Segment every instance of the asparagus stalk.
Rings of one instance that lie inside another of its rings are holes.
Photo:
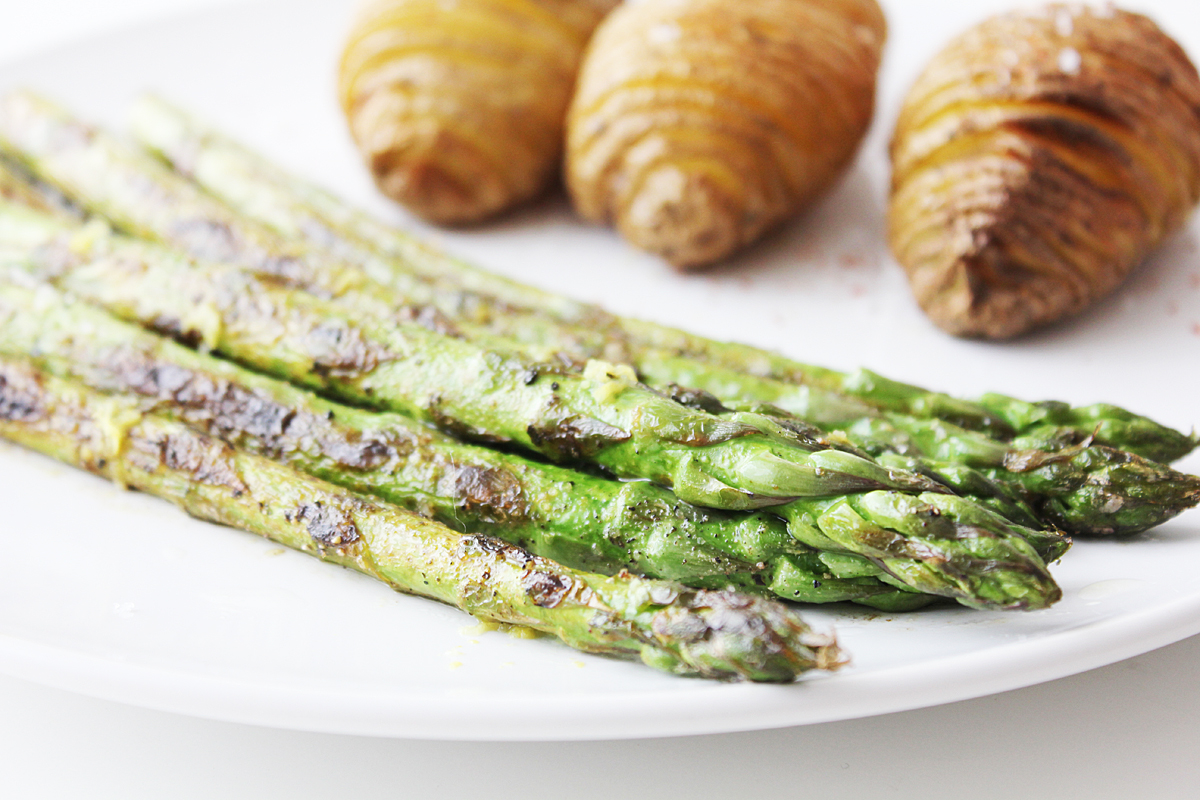
[[[915,454],[912,450],[903,451],[891,445],[875,447],[873,452],[860,448],[859,438],[842,431],[827,432],[776,407],[762,404],[753,404],[740,409],[762,415],[775,422],[786,435],[799,436],[807,440],[848,448],[900,469],[920,473],[954,490],[956,494],[970,498],[988,507],[1010,521],[1026,527],[1039,528],[1043,525],[1036,512],[1023,498],[1013,493],[1002,482],[992,480],[977,470],[955,462],[941,461]],[[698,403],[712,414],[733,413],[718,398],[704,391],[672,384],[668,387],[669,393],[677,402],[696,407]]]
[[[1200,478],[1182,473],[1156,462],[1086,440],[1073,443],[1063,442],[1049,450],[1021,446],[1021,439],[1005,443],[938,419],[924,419],[885,412],[847,421],[824,421],[820,426],[834,437],[840,436],[887,465],[923,473],[963,494],[979,500],[1018,524],[1055,527],[1077,536],[1131,536],[1160,524],[1200,503]],[[678,359],[662,359],[650,369],[654,382],[683,384],[713,394],[715,400],[737,408],[764,408],[754,400],[770,392],[742,392],[741,388],[758,380],[710,366]],[[779,415],[784,409],[775,408],[771,413]]]
[[[883,488],[922,492],[941,488],[926,478],[885,468],[872,461],[837,450],[806,450],[763,434],[748,421],[722,418],[686,408],[638,384],[629,369],[592,361],[582,374],[488,350],[415,322],[369,319],[353,322],[343,308],[304,292],[267,283],[234,267],[215,263],[198,267],[160,247],[96,233],[79,235],[62,252],[49,255],[54,268],[62,270],[71,290],[92,299],[121,316],[145,322],[178,337],[203,343],[258,369],[363,406],[396,411],[472,439],[514,444],[560,462],[593,463],[621,477],[651,479],[694,504],[736,509],[778,505],[799,497],[824,496]],[[21,226],[17,213],[5,213],[14,228]],[[110,240],[120,249],[106,253]]]
[[[29,358],[38,368],[101,391],[139,396],[154,413],[184,422],[205,433],[349,489],[370,494],[435,519],[461,532],[491,534],[573,568],[609,574],[625,570],[708,589],[732,586],[759,593],[767,589],[797,602],[852,601],[893,612],[926,605],[934,598],[903,591],[879,580],[882,571],[863,557],[818,552],[790,537],[781,519],[764,514],[730,515],[691,507],[649,482],[617,482],[462,443],[403,417],[348,408],[179,345],[70,298],[46,286],[26,287],[0,282],[0,353]]]
[[[244,272],[220,265],[195,266],[147,243],[125,241],[117,258],[90,251],[104,238],[80,236],[68,248],[41,248],[42,270],[58,284],[120,316],[210,347],[267,372],[374,408],[387,407],[430,422],[452,422],[462,433],[506,438],[529,446],[538,425],[565,419],[561,435],[574,451],[585,456],[623,451],[630,459],[650,459],[650,475],[667,450],[646,434],[662,433],[701,453],[723,444],[754,441],[761,452],[811,458],[813,477],[841,481],[860,465],[874,473],[882,467],[838,449],[807,452],[795,443],[763,432],[760,415],[747,415],[758,427],[693,411],[664,396],[641,389],[615,370],[595,375],[553,374],[539,386],[540,369],[412,325],[352,324],[338,309],[305,293],[266,285]],[[1021,609],[1046,607],[1061,595],[1039,556],[1018,529],[969,501],[932,491],[875,490],[861,477],[846,482],[849,492],[781,503],[774,510],[787,520],[791,535],[814,548],[865,555],[896,581],[919,592],[951,597],[968,606]],[[713,481],[685,458],[674,482],[694,496],[711,497]],[[739,458],[728,468],[732,478],[761,480],[754,459]],[[691,418],[722,427],[683,427]],[[725,438],[733,424],[740,438]],[[895,472],[896,482],[914,480]]]
[[[811,669],[836,669],[842,661],[833,638],[813,633],[797,615],[779,603],[731,591],[692,590],[673,583],[621,575],[609,577],[572,570],[482,534],[461,535],[433,521],[305,475],[263,457],[241,451],[179,423],[46,374],[19,360],[0,359],[0,435],[50,456],[175,503],[193,516],[246,530],[376,578],[398,590],[442,601],[483,619],[526,626],[553,635],[581,651],[640,658],[649,665],[681,675],[786,682]]]
[[[939,419],[1004,439],[1019,438],[1019,447],[1056,448],[1089,439],[1166,463],[1188,454],[1200,441],[1112,405],[1100,404],[1078,408],[1057,402],[1031,403],[993,393],[971,402],[890,380],[866,370],[846,374],[797,362],[781,355],[744,345],[721,343],[645,321],[615,317],[594,306],[574,302],[479,270],[421,245],[411,237],[343,203],[332,195],[293,177],[158,98],[148,96],[137,103],[132,119],[133,132],[141,141],[230,205],[287,235],[341,248],[343,255],[356,250],[360,261],[372,260],[370,253],[392,257],[392,277],[413,274],[445,282],[449,279],[480,294],[491,295],[519,308],[539,309],[565,323],[605,332],[608,340],[625,348],[640,371],[642,357],[680,357],[770,380],[778,391],[817,388],[861,401],[871,407],[916,417]],[[759,396],[748,399],[779,404],[779,397]]]
[[[940,443],[952,438],[960,456],[952,463],[915,455],[880,458],[883,463],[935,475],[945,484],[958,490],[958,478],[974,484],[981,478],[1002,491],[1005,500],[1021,502],[1021,509],[1032,509],[1041,525],[1052,526],[1072,534],[1091,536],[1131,536],[1155,527],[1200,503],[1200,477],[1189,475],[1131,453],[1085,442],[1058,450],[1024,449],[946,428],[949,424],[938,420],[909,420],[902,441],[914,443],[913,452],[936,452]],[[886,422],[860,424],[856,441],[863,443],[875,436],[879,448],[903,453],[902,446],[893,440],[897,430]],[[996,508],[1011,518],[1011,510]],[[964,464],[975,465],[965,471]]]

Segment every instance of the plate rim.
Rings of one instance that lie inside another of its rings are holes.
[[[705,735],[784,728],[884,715],[983,697],[1049,682],[1138,656],[1200,633],[1200,591],[1164,604],[1089,623],[1064,631],[923,662],[882,669],[804,679],[789,685],[696,682],[695,689],[658,693],[609,691],[593,697],[574,697],[568,715],[561,714],[561,697],[539,699],[523,694],[480,700],[478,696],[423,698],[415,692],[305,690],[255,681],[122,661],[0,633],[0,674],[120,703],[196,717],[290,730],[379,737],[486,742],[594,741]],[[816,707],[804,693],[818,693]]]

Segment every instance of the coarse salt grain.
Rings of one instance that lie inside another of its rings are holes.
[[[1078,73],[1082,65],[1082,56],[1075,48],[1065,48],[1058,54],[1058,67],[1064,74],[1073,75]]]

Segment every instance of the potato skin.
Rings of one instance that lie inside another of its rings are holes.
[[[873,117],[876,76],[887,26],[876,0],[646,0],[617,8],[597,30],[585,56],[568,119],[567,184],[578,212],[591,221],[615,224],[626,239],[684,269],[703,267],[727,256],[802,209],[834,182],[851,160]]]
[[[446,224],[472,223],[485,219],[537,195],[553,179],[560,163],[566,112],[582,52],[593,29],[619,0],[372,0],[364,6],[347,39],[339,69],[339,97],[353,137],[382,192],[430,221]]]
[[[1115,289],[1164,238],[1183,224],[1200,195],[1200,76],[1181,48],[1146,17],[1118,10],[1054,4],[1037,11],[996,16],[962,35],[934,58],[912,88],[900,115],[891,149],[894,170],[888,234],[894,254],[907,271],[916,299],[934,322],[949,333],[965,337],[1008,338],[1078,312]]]

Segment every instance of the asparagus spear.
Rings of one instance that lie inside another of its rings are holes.
[[[852,421],[831,421],[817,413],[825,431],[844,438],[885,464],[926,474],[960,493],[975,498],[1019,524],[1030,525],[1029,514],[1036,519],[1032,526],[1054,526],[1076,536],[1131,536],[1162,523],[1200,503],[1200,478],[1179,472],[1154,461],[1085,440],[1069,444],[1065,442],[1049,450],[1021,446],[1023,439],[1005,443],[938,419],[922,419],[894,413],[867,415]],[[757,379],[683,359],[662,359],[649,370],[653,382],[684,384],[713,394],[715,399],[737,408],[765,406],[753,401],[769,392],[741,391],[748,383],[752,388]],[[777,407],[769,413],[788,415]],[[811,405],[810,394],[801,402]]]
[[[980,477],[1003,491],[1006,500],[1021,500],[1023,508],[1032,508],[1041,525],[1052,526],[1073,534],[1092,536],[1131,536],[1155,527],[1200,503],[1200,477],[1184,474],[1157,462],[1114,448],[1084,442],[1055,451],[1023,449],[981,437],[967,437],[960,431],[944,431],[949,424],[938,420],[910,420],[903,441],[915,443],[914,452],[934,452],[942,442],[951,437],[960,453],[954,464],[916,455],[880,458],[883,463],[936,475],[945,484],[958,489],[954,472],[968,462],[976,466],[959,477],[974,484]],[[867,442],[874,434],[880,447],[898,451],[901,447],[892,440],[897,430],[884,421],[860,424],[856,442]]]
[[[1106,403],[1079,408],[1056,402],[1031,403],[992,393],[973,403],[893,381],[865,370],[847,374],[800,363],[777,354],[744,345],[721,343],[645,321],[618,318],[593,306],[577,303],[489,274],[420,245],[413,238],[347,206],[332,195],[291,176],[152,95],[138,102],[131,121],[137,137],[188,175],[239,210],[289,235],[348,250],[366,250],[393,257],[393,276],[409,272],[444,281],[449,277],[479,293],[492,295],[511,305],[542,310],[566,323],[582,323],[589,330],[604,330],[608,339],[623,346],[642,373],[642,357],[685,358],[771,380],[781,392],[791,388],[816,388],[857,399],[872,407],[918,417],[939,419],[1005,439],[1019,438],[1019,447],[1056,448],[1089,439],[1167,463],[1195,449],[1198,440]],[[778,402],[780,398],[752,397],[758,402]]]
[[[485,535],[461,535],[439,524],[368,497],[352,493],[259,456],[240,451],[184,425],[41,372],[15,359],[0,359],[0,435],[45,454],[170,501],[194,516],[246,530],[377,578],[396,589],[452,604],[482,619],[527,626],[556,636],[573,647],[590,652],[641,658],[646,664],[678,674],[763,681],[789,681],[810,669],[836,669],[842,662],[834,639],[813,633],[796,614],[777,602],[730,591],[691,590],[677,584],[622,575],[608,577],[572,570]]]
[[[129,318],[146,321],[179,337],[195,339],[261,370],[360,405],[396,411],[477,440],[512,443],[556,461],[594,463],[622,477],[646,478],[673,489],[685,501],[720,508],[747,508],[783,504],[797,497],[823,496],[888,487],[912,491],[938,490],[927,478],[887,469],[867,459],[836,450],[805,450],[765,435],[745,420],[721,418],[689,409],[640,385],[629,370],[593,361],[582,374],[491,351],[414,322],[369,319],[354,323],[344,309],[305,292],[269,284],[229,265],[208,264],[200,268],[152,244],[95,235],[79,237],[51,260],[69,276],[70,288]],[[104,254],[109,240],[120,246],[116,253]],[[17,213],[5,214],[18,227]]]
[[[703,588],[737,587],[754,592],[770,591],[800,602],[852,601],[891,611],[914,609],[934,598],[900,590],[877,579],[883,572],[863,557],[819,553],[792,538],[779,518],[758,513],[736,516],[694,508],[647,482],[616,482],[461,443],[398,415],[373,413],[343,406],[192,350],[114,318],[49,288],[0,283],[0,352],[28,358],[39,368],[98,390],[141,396],[154,413],[181,421],[244,450],[272,458],[309,474],[427,515],[461,532],[492,534],[570,567],[612,575],[623,569]]]
[[[128,241],[116,259],[88,253],[82,236],[69,248],[42,250],[44,271],[56,274],[55,283],[123,317],[199,342],[293,382],[329,391],[370,407],[390,406],[427,421],[472,425],[464,432],[478,436],[481,430],[515,439],[540,421],[513,420],[515,413],[557,412],[575,402],[587,409],[584,418],[599,421],[584,428],[568,416],[570,444],[582,454],[610,452],[628,441],[618,436],[612,448],[595,450],[599,431],[652,424],[702,453],[713,445],[695,447],[697,435],[710,440],[727,428],[693,428],[681,436],[678,421],[683,411],[726,424],[744,425],[694,412],[661,395],[647,393],[655,405],[643,404],[618,372],[592,376],[551,374],[548,386],[538,387],[539,370],[414,326],[353,325],[333,307],[305,293],[265,285],[241,271],[213,264],[198,268],[148,244]],[[869,490],[859,481],[848,489],[858,494],[792,501],[774,509],[788,521],[790,534],[814,548],[865,555],[895,580],[919,592],[951,597],[971,607],[1042,608],[1061,596],[1039,556],[1017,529],[964,499],[933,492]],[[743,436],[724,443],[760,439],[763,453],[804,453],[825,471],[833,464],[881,469],[871,462],[835,449],[809,453],[747,424]],[[693,469],[678,474],[699,486],[689,489],[693,496],[711,491],[709,479]],[[642,435],[629,457],[652,458],[663,450]],[[742,480],[757,465],[744,458],[729,471]],[[529,402],[526,391],[542,391]]]
[[[902,469],[923,474],[963,496],[968,497],[988,507],[1010,521],[1026,527],[1039,528],[1043,525],[1036,512],[1023,498],[1015,494],[1002,482],[993,480],[976,470],[961,464],[924,457],[911,451],[902,451],[892,445],[875,447],[873,452],[860,447],[860,438],[842,431],[827,432],[776,407],[764,404],[752,404],[739,409],[762,415],[775,422],[786,435],[798,436],[832,446],[840,446],[873,457],[883,463]],[[726,406],[716,397],[701,390],[673,384],[667,387],[669,395],[682,404],[696,406],[698,401],[707,410],[716,414],[732,413],[732,409]],[[874,444],[876,440],[867,440],[868,445]]]

